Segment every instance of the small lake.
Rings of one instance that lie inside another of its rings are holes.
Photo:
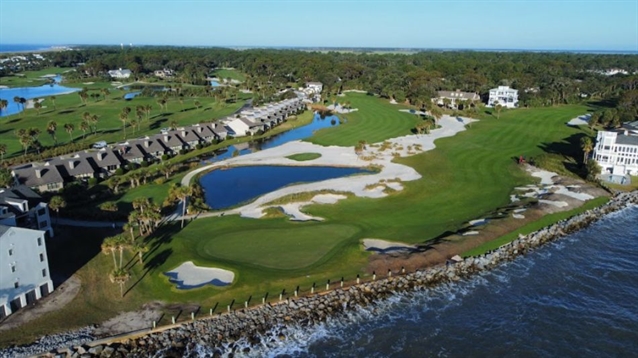
[[[206,203],[215,210],[224,209],[253,200],[262,195],[292,184],[315,182],[358,174],[370,173],[370,171],[358,168],[291,166],[247,166],[243,167],[236,167],[224,170],[218,169],[204,175],[200,179],[200,183],[204,189]]]
[[[127,100],[131,100],[142,93],[141,91],[137,91],[135,92],[131,92],[124,95],[124,99]]]
[[[336,116],[327,116],[323,119],[319,114],[315,114],[311,123],[261,140],[256,140],[251,142],[234,145],[216,151],[214,156],[203,160],[200,164],[204,165],[230,158],[236,150],[240,156],[257,151],[276,147],[291,141],[306,139],[312,136],[315,131],[321,129],[339,125],[339,118]]]
[[[56,82],[36,87],[23,87],[0,89],[0,99],[5,99],[8,103],[8,107],[3,109],[0,114],[3,117],[18,113],[22,111],[22,106],[14,102],[13,97],[21,97],[26,99],[43,98],[55,95],[60,95],[80,91],[80,88],[71,88],[62,86],[58,84],[62,77],[58,75],[50,78]],[[43,105],[47,107],[52,106],[51,102],[44,100]]]

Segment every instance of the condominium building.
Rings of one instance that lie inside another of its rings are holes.
[[[518,107],[518,90],[510,88],[509,86],[500,86],[490,90],[489,93],[489,97],[487,107],[493,107],[496,103],[506,108],[514,108]]]
[[[624,125],[620,129],[608,131],[599,131],[593,153],[593,157],[601,167],[603,173],[618,175],[630,175],[634,176],[638,175],[638,120]]]

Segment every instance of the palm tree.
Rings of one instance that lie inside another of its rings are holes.
[[[136,120],[134,119],[130,121],[130,124],[133,129],[133,134],[135,135],[137,129],[139,129],[138,126],[139,126],[139,122]]]
[[[117,250],[116,242],[118,239],[117,235],[113,237],[108,237],[104,239],[101,245],[101,251],[106,255],[111,254],[113,258],[114,266],[114,270],[118,269],[117,268],[117,263],[115,253]]]
[[[201,106],[201,103],[199,101],[195,100],[194,103],[194,104],[198,110]]]
[[[119,269],[118,270],[114,270],[109,276],[111,282],[119,284],[121,292],[121,297],[124,297],[124,293],[123,288],[126,282],[130,279],[130,275],[127,270]]]
[[[0,99],[0,113],[5,110],[8,106],[8,101],[4,99]]]
[[[172,120],[169,125],[172,130],[176,130],[176,129],[178,126],[178,124],[176,120]]]
[[[89,122],[92,124],[93,132],[95,135],[97,131],[97,125],[99,120],[99,116],[95,114],[91,116],[90,115]]]
[[[36,99],[34,99],[34,103],[33,106],[36,111],[38,116],[39,116],[42,105],[40,101]]]
[[[146,115],[146,120],[148,121],[152,110],[152,106],[149,104],[147,104],[144,108]]]
[[[169,195],[168,199],[174,202],[177,201],[181,201],[182,207],[182,213],[181,228],[184,228],[184,223],[186,211],[188,197],[192,194],[192,190],[190,187],[184,186],[173,185],[169,190]]]
[[[443,101],[443,106],[446,108],[450,108],[451,106],[451,101],[452,103],[451,99],[447,98],[443,98],[442,103]]]
[[[601,117],[600,112],[593,112],[590,117],[588,123],[588,124],[591,130],[592,129],[597,125],[600,124]]]
[[[54,121],[52,120],[48,122],[47,127],[47,131],[54,141],[54,145],[57,145],[57,137],[55,131],[56,133],[57,127],[57,123]]]
[[[89,124],[85,121],[81,121],[79,129],[84,132],[82,138],[84,141],[86,133],[90,128]]]
[[[110,94],[110,90],[109,92],[108,88],[102,88],[100,91],[102,94],[104,98],[104,100],[106,100],[108,95]]]
[[[49,97],[54,107],[54,111],[55,110],[57,109],[55,101],[56,101],[56,96],[51,96]]]
[[[120,121],[122,122],[123,128],[124,139],[126,139],[126,123],[128,119],[128,114],[124,113],[126,112],[121,112],[119,116]]]
[[[7,145],[3,143],[0,143],[0,161],[3,161],[4,159],[4,155],[6,154],[7,150]]]
[[[134,250],[133,251],[137,252],[140,265],[141,264],[143,264],[143,254],[149,251],[149,249],[147,245],[144,245],[144,243],[135,243],[132,248]]]
[[[64,126],[65,131],[69,134],[70,138],[70,142],[74,141],[73,140],[72,134],[75,128],[73,124],[71,123],[66,123]]]
[[[15,103],[19,106],[22,102],[21,103],[21,98],[18,96],[14,96],[13,101]]]
[[[587,164],[588,160],[588,155],[593,149],[593,143],[590,137],[583,137],[580,142],[581,146],[581,150],[582,149],[584,154],[583,161],[584,164]]]
[[[67,204],[65,200],[62,196],[57,195],[52,197],[49,203],[49,207],[54,211],[56,212],[56,215],[58,220],[56,221],[59,221],[59,213],[60,209],[65,208]]]
[[[500,119],[500,112],[502,109],[503,108],[498,101],[494,101],[493,103],[493,107],[495,111],[497,114],[497,119]]]
[[[433,105],[430,110],[430,114],[435,120],[435,124],[438,125],[438,121],[440,120],[443,115],[443,113],[441,109],[436,105]]]
[[[33,141],[31,137],[26,135],[25,135],[21,137],[20,136],[19,140],[24,149],[24,155],[26,155],[29,147],[32,143]]]

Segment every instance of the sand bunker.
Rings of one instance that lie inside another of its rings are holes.
[[[234,279],[234,272],[218,268],[198,267],[191,260],[183,263],[172,271],[165,272],[164,274],[169,277],[170,282],[175,283],[178,289],[191,289],[201,287],[208,284],[216,286],[226,286],[231,284]]]
[[[591,117],[591,114],[587,114],[571,119],[568,123],[567,121],[567,125],[574,126],[588,125]]]
[[[374,251],[384,253],[402,251],[412,251],[416,250],[416,246],[398,242],[394,242],[378,239],[367,238],[362,240],[363,241],[363,245],[366,251]]]

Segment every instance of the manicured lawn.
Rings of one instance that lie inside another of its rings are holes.
[[[324,225],[300,224],[293,228],[279,229],[268,229],[250,230],[231,232],[206,241],[201,252],[212,259],[219,258],[240,263],[279,269],[296,269],[306,267],[315,263],[338,244],[356,234],[358,230],[356,226],[328,224]],[[191,224],[190,235],[202,236],[208,229],[207,225],[198,221]],[[285,252],[285,258],[281,256]]]
[[[338,102],[351,102],[351,107],[360,109],[349,114],[338,115],[343,122],[339,127],[326,128],[318,131],[308,141],[322,145],[354,146],[361,140],[371,143],[380,142],[384,140],[410,134],[412,130],[420,120],[416,115],[398,111],[407,107],[399,105],[393,105],[385,100],[359,93],[347,93],[345,97],[337,97]]]
[[[110,88],[111,93],[106,100],[100,99],[96,101],[90,98],[85,106],[77,93],[56,96],[55,107],[49,98],[44,98],[43,108],[38,115],[35,109],[28,109],[20,113],[5,117],[1,117],[2,129],[0,133],[0,142],[7,144],[7,157],[25,152],[14,132],[20,128],[27,129],[33,127],[40,129],[41,133],[37,139],[45,146],[52,146],[54,142],[53,137],[47,133],[47,123],[52,120],[57,123],[56,137],[59,145],[74,142],[82,142],[91,143],[101,140],[112,142],[121,141],[127,138],[134,138],[149,134],[158,134],[161,128],[169,127],[174,120],[178,126],[188,125],[223,117],[231,114],[244,104],[244,99],[234,103],[217,103],[213,97],[187,98],[181,104],[176,98],[170,97],[167,109],[161,110],[156,97],[142,97],[138,96],[128,102],[122,98],[126,92],[115,88]],[[97,133],[93,134],[89,131],[85,134],[79,129],[84,111],[98,116]],[[148,120],[144,115],[140,122],[139,128],[135,128],[130,125],[130,120],[137,120],[135,112],[136,105],[152,105],[152,110]],[[122,123],[118,116],[125,107],[131,108],[127,125],[125,138]],[[71,134],[67,133],[63,126],[68,123],[74,124],[75,129]],[[201,104],[201,108],[196,108],[194,104],[197,99]]]
[[[194,220],[180,231],[178,223],[172,223],[147,240],[152,250],[146,255],[144,267],[135,264],[131,270],[132,278],[128,286],[135,285],[123,300],[117,297],[119,289],[105,278],[112,262],[109,256],[89,251],[90,261],[77,272],[86,284],[80,298],[60,312],[43,318],[32,325],[25,326],[23,333],[30,327],[70,327],[97,322],[118,310],[137,309],[143,301],[198,302],[204,312],[218,304],[221,308],[235,300],[240,303],[252,296],[256,304],[267,291],[274,298],[284,289],[290,294],[299,284],[304,294],[314,282],[322,286],[329,278],[333,283],[342,277],[352,280],[358,273],[364,276],[369,254],[361,250],[360,239],[376,238],[413,243],[426,243],[447,232],[454,232],[470,220],[482,217],[497,207],[507,205],[512,188],[535,181],[522,171],[515,161],[520,155],[531,157],[550,152],[559,152],[569,158],[582,157],[577,144],[581,136],[590,134],[588,128],[574,128],[564,125],[568,120],[586,112],[586,106],[563,106],[559,107],[504,111],[499,120],[488,116],[454,137],[436,140],[436,150],[397,160],[416,169],[423,176],[419,180],[402,183],[404,190],[379,199],[353,197],[332,205],[312,205],[303,210],[311,215],[325,218],[323,222],[292,223],[288,218],[258,219],[243,218],[235,215]],[[409,133],[418,120],[416,116],[399,112],[399,107],[368,96],[349,94],[346,98],[359,112],[344,116],[349,122],[341,126],[323,130],[310,140],[322,144],[354,145],[360,140],[375,142]],[[236,273],[236,280],[229,288],[207,287],[184,291],[177,290],[163,273],[190,259],[198,265],[229,269]],[[64,314],[75,317],[68,325],[52,321]],[[156,196],[154,188],[139,188],[137,195]],[[559,220],[552,217],[542,225]],[[76,245],[88,245],[78,238]],[[3,334],[0,343],[10,341]],[[12,334],[13,340],[26,339]]]
[[[286,157],[286,158],[297,161],[308,161],[316,159],[321,157],[321,153],[298,153],[300,154],[296,154]]]
[[[25,76],[12,76],[0,77],[0,85],[12,87],[21,87],[40,86],[48,82],[47,80],[42,78],[42,76],[52,74],[61,74],[66,71],[71,70],[71,68],[66,68],[54,67],[36,71],[28,71],[21,73]],[[12,100],[13,99],[4,98],[8,100]]]

